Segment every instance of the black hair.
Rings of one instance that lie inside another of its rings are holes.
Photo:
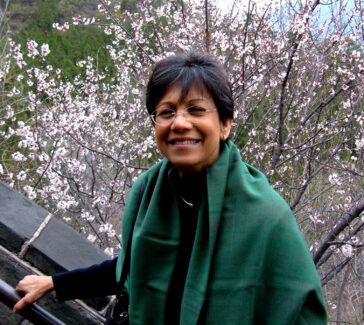
[[[191,86],[201,87],[202,91],[204,87],[213,99],[219,114],[220,120],[224,123],[229,119],[233,119],[234,104],[231,85],[224,67],[208,54],[204,54],[193,52],[179,53],[165,58],[157,63],[151,75],[147,86],[146,99],[147,112],[151,115],[155,110],[156,105],[165,94],[169,87],[176,84],[180,84],[182,88],[181,98],[183,99],[188,93]]]

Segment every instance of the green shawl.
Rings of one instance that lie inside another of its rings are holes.
[[[220,155],[213,165],[207,169],[207,192],[203,196],[199,212],[196,234],[182,301],[180,325],[206,324],[273,325],[304,324],[311,325],[326,324],[326,309],[320,286],[319,278],[307,247],[288,205],[271,187],[262,173],[243,162],[235,145],[230,140],[224,144]],[[130,325],[164,325],[166,296],[176,260],[179,241],[179,212],[169,175],[174,166],[165,158],[137,179],[129,195],[124,213],[123,228],[123,242],[124,248],[130,235],[141,183],[144,179],[145,187],[133,233],[130,268],[126,286],[130,299]],[[118,261],[116,275],[119,282],[125,255],[122,249]]]

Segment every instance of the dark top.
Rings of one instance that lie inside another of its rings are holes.
[[[166,324],[179,324],[180,310],[185,280],[186,278],[197,226],[197,218],[202,194],[206,189],[206,180],[205,173],[189,175],[180,178],[176,169],[171,175],[170,179],[176,195],[180,214],[180,226],[181,232],[179,249],[175,266],[167,296],[166,311]],[[115,258],[90,267],[77,269],[72,271],[56,274],[52,276],[57,297],[59,301],[81,298],[112,295],[117,293],[117,286],[115,272],[117,262],[117,258]]]
[[[196,232],[198,212],[202,194],[205,189],[206,178],[205,173],[201,174],[193,174],[183,177],[179,177],[176,173],[171,175],[171,179],[176,195],[179,209],[180,219],[180,243],[176,263],[167,295],[165,315],[165,324],[178,324],[180,317],[180,311],[184,287]]]
[[[67,272],[55,274],[52,276],[56,294],[59,301],[63,301],[67,300],[83,298],[112,295],[116,293],[117,286],[115,272],[117,262],[117,258],[105,261],[100,264],[97,264],[90,267],[77,269]]]

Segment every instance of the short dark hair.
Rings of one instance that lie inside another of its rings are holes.
[[[219,114],[220,120],[224,123],[229,119],[233,118],[234,104],[231,85],[226,71],[223,66],[208,54],[197,53],[192,51],[187,53],[179,53],[165,58],[157,63],[151,75],[147,86],[146,99],[147,110],[150,115],[155,111],[155,107],[160,100],[164,95],[169,87],[175,84],[180,84],[182,88],[182,99],[186,96],[191,86],[204,87],[213,99]]]

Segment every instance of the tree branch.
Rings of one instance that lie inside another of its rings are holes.
[[[341,232],[356,218],[364,211],[364,202],[363,202],[357,206],[350,211],[347,215],[347,216],[342,218],[340,222],[338,223],[321,244],[317,251],[315,253],[313,259],[315,264],[317,265],[323,255],[329,247],[330,246],[330,242],[334,241],[337,236]]]
[[[321,281],[321,285],[322,287],[326,285],[331,279],[343,270],[346,265],[350,262],[352,258],[350,257],[348,257],[340,264],[329,271]]]
[[[208,7],[208,0],[205,0],[205,41],[206,51],[209,52],[210,35],[209,34],[209,24]]]

